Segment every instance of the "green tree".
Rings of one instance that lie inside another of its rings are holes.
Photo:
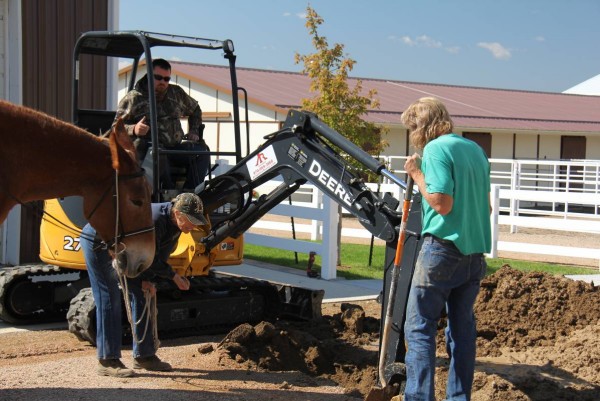
[[[315,97],[302,99],[302,109],[316,113],[322,121],[360,147],[371,155],[378,156],[388,143],[382,140],[382,136],[387,130],[363,119],[369,110],[379,108],[379,102],[376,96],[377,92],[373,89],[366,92],[363,88],[361,80],[353,80],[354,86],[350,88],[348,75],[352,70],[356,62],[344,53],[344,45],[337,43],[330,48],[326,37],[319,35],[318,30],[324,21],[309,4],[306,10],[306,26],[312,38],[312,43],[315,49],[314,53],[305,55],[295,54],[295,62],[304,66],[302,72],[311,78],[310,92],[315,93]],[[346,161],[355,167],[362,167],[353,158],[345,157]],[[361,169],[361,175],[365,178],[373,178],[372,174]],[[337,265],[341,264],[338,243],[338,258]],[[341,219],[338,228],[338,234],[341,234]]]
[[[307,6],[306,26],[312,38],[312,43],[315,49],[314,53],[305,55],[295,54],[295,62],[304,66],[302,72],[311,77],[310,92],[315,93],[315,97],[302,99],[302,108],[318,115],[321,120],[372,155],[379,155],[387,144],[381,137],[387,130],[363,119],[369,110],[379,109],[379,102],[376,97],[377,91],[372,89],[365,93],[361,80],[353,80],[355,86],[350,88],[348,76],[357,62],[344,54],[344,45],[337,43],[330,48],[326,37],[319,35],[318,29],[325,21],[309,6]]]

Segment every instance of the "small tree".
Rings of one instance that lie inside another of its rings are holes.
[[[321,120],[367,152],[373,155],[379,155],[387,144],[381,139],[384,129],[362,119],[369,109],[379,109],[379,102],[376,98],[377,90],[370,90],[363,95],[362,80],[357,80],[354,87],[350,88],[348,82],[348,75],[356,62],[344,54],[344,45],[335,43],[330,49],[326,38],[318,34],[318,28],[325,21],[309,6],[307,6],[306,26],[312,38],[312,43],[315,49],[315,53],[305,55],[295,54],[295,63],[304,65],[302,72],[311,77],[310,92],[316,93],[314,97],[302,99],[302,108],[318,115]],[[351,158],[346,157],[347,162],[358,168],[358,163]],[[341,238],[341,218],[338,227],[338,238]],[[341,263],[338,242],[338,266]],[[364,177],[370,176],[369,172],[361,171]]]
[[[375,97],[377,93],[373,88],[363,95],[362,80],[357,80],[354,87],[350,88],[348,82],[348,75],[356,62],[344,55],[344,45],[337,43],[330,49],[326,38],[318,34],[318,28],[325,21],[309,6],[307,6],[306,26],[312,38],[312,42],[316,52],[308,55],[295,54],[295,63],[304,65],[302,72],[311,77],[310,92],[316,93],[315,97],[302,99],[302,108],[318,115],[320,119],[363,149],[373,155],[379,155],[387,145],[382,139],[382,128],[361,118],[370,110],[379,108],[379,102]]]

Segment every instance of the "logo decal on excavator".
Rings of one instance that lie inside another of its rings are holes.
[[[257,177],[263,174],[273,167],[277,164],[277,159],[274,150],[272,146],[268,146],[268,147],[259,152],[246,163],[247,168],[251,179],[253,180]]]
[[[346,204],[350,207],[352,204],[352,200],[349,191],[346,190],[342,184],[332,177],[330,173],[323,169],[320,163],[313,159],[309,171],[312,176],[317,177],[318,181],[324,185],[336,196]]]
[[[256,166],[257,166],[263,163],[267,162],[267,158],[263,152],[259,152],[261,153],[258,153],[256,157],[257,157]]]
[[[222,242],[220,245],[220,249],[223,251],[232,250],[234,250],[235,246],[234,242]]]

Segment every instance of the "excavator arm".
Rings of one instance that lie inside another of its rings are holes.
[[[247,231],[255,222],[292,194],[303,184],[310,182],[356,217],[361,224],[375,236],[386,242],[394,242],[398,235],[397,230],[402,214],[396,211],[399,201],[387,193],[383,198],[371,191],[360,177],[360,172],[351,166],[334,150],[334,146],[358,161],[367,169],[374,173],[387,176],[406,189],[406,184],[388,172],[383,164],[319,120],[316,115],[301,111],[291,110],[281,130],[267,136],[266,142],[223,175],[217,176],[198,191],[204,203],[205,212],[210,215],[213,226],[211,233],[202,240],[208,251],[228,237],[235,238]],[[262,195],[255,199],[252,195],[256,188],[280,175],[282,183],[270,192]],[[211,213],[227,204],[231,212],[221,219],[213,217]]]
[[[291,110],[281,130],[266,137],[266,142],[226,173],[208,182],[199,194],[203,199],[206,213],[210,213],[213,228],[209,235],[201,240],[208,251],[228,237],[237,237],[247,231],[255,222],[296,191],[303,183],[310,182],[351,213],[370,233],[386,242],[386,258],[383,290],[381,323],[382,329],[387,318],[383,312],[387,307],[387,303],[392,302],[394,320],[386,340],[389,346],[384,348],[380,345],[380,353],[385,353],[385,363],[382,369],[386,384],[404,383],[405,375],[404,359],[405,355],[403,326],[406,306],[416,258],[420,247],[420,196],[413,197],[413,207],[408,217],[408,226],[403,246],[407,250],[402,256],[398,282],[398,296],[389,299],[393,263],[399,236],[402,212],[398,212],[399,200],[388,194],[381,197],[371,191],[360,177],[361,172],[352,167],[339,155],[340,150],[361,163],[365,168],[376,174],[385,176],[407,191],[407,184],[385,169],[384,165],[322,122],[313,114],[301,111]],[[282,183],[270,192],[255,199],[251,195],[256,188],[278,176],[282,177]],[[211,213],[226,205],[233,206],[233,212],[216,221]],[[384,399],[379,394],[391,391],[399,391],[397,387],[388,386],[385,390],[372,392],[374,399]]]

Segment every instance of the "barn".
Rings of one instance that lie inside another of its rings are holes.
[[[0,98],[33,108],[67,121],[71,120],[72,51],[79,34],[86,31],[114,29],[118,24],[118,1],[112,0],[0,0],[0,76]],[[21,264],[39,261],[39,231],[41,202],[33,202],[23,207],[14,207],[8,218],[0,227],[0,263]],[[112,75],[116,75],[116,68],[101,62],[92,62],[79,67],[85,74],[94,74],[96,84],[104,90],[88,87],[81,90],[90,93],[94,107],[105,107],[110,96],[107,81],[109,68],[114,68]]]
[[[457,133],[474,140],[482,146],[490,158],[548,160],[571,159],[600,159],[600,97],[580,95],[421,83],[363,78],[359,78],[365,90],[376,89],[381,106],[367,114],[366,119],[389,128],[387,139],[390,145],[385,152],[385,156],[405,156],[412,152],[408,145],[407,133],[400,121],[401,112],[413,101],[424,96],[434,96],[443,100],[453,117]],[[307,76],[299,73],[243,68],[238,68],[238,81],[248,94],[249,107],[248,120],[251,125],[252,144],[258,144],[262,135],[276,130],[285,119],[288,108],[299,108],[302,99],[313,96],[308,91],[310,81]],[[207,119],[218,124],[226,124],[231,118],[231,94],[226,91],[228,76],[227,68],[221,66],[173,61],[172,65],[174,82],[183,87],[198,100]],[[119,98],[125,94],[131,68],[120,69]],[[214,141],[210,145],[217,146],[219,132],[215,131],[205,139]],[[349,79],[349,83],[352,87],[357,79]]]
[[[352,88],[359,79],[365,91],[376,89],[381,108],[369,112],[364,118],[387,129],[385,139],[389,145],[380,157],[387,161],[391,170],[402,173],[404,159],[415,151],[409,145],[407,129],[399,122],[402,111],[415,100],[424,96],[436,96],[444,101],[455,122],[455,132],[477,142],[486,152],[492,163],[492,182],[513,188],[548,188],[554,190],[572,190],[599,193],[600,159],[600,96],[445,85],[363,78],[353,78],[349,83]],[[238,81],[248,102],[248,110],[239,111],[249,130],[249,150],[256,148],[264,136],[280,129],[289,109],[300,107],[302,99],[313,96],[309,91],[310,79],[301,73],[243,68],[238,68]],[[213,150],[225,151],[224,133],[230,132],[232,120],[232,102],[228,87],[229,77],[226,67],[218,65],[172,61],[173,82],[185,88],[188,93],[200,102],[206,124],[205,139]],[[119,98],[125,95],[132,67],[123,67],[119,74]]]

